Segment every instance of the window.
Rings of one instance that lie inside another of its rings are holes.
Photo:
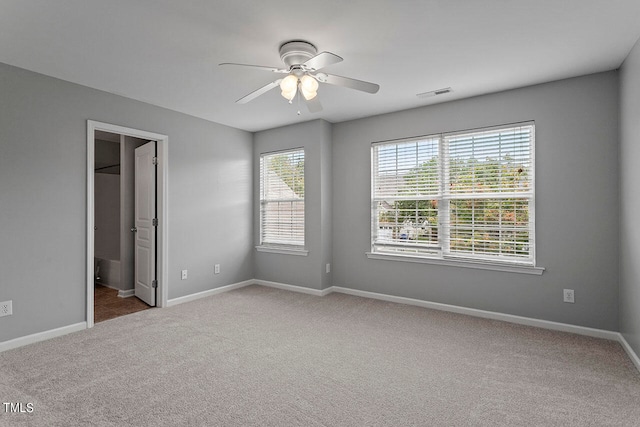
[[[376,143],[372,146],[372,252],[382,254],[533,266],[535,262],[534,227],[534,124],[528,123],[503,127],[435,135],[399,141]]]
[[[294,249],[303,249],[305,244],[304,227],[305,210],[304,195],[304,149],[298,149],[289,151],[260,155],[260,207],[261,245],[266,246]]]

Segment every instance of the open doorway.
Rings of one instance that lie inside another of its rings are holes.
[[[87,225],[87,324],[90,328],[94,323],[154,306],[165,306],[167,297],[166,271],[167,217],[166,201],[167,179],[167,146],[168,140],[166,136],[108,124],[89,121],[87,137]]]
[[[147,144],[151,145],[149,140],[97,130],[94,134],[95,147],[94,186],[94,322],[96,323],[147,309],[155,305],[155,289],[150,286],[143,298],[136,294],[135,266],[137,261],[135,255],[135,198],[137,183],[137,153],[139,148]],[[152,188],[146,185],[145,191],[152,191],[155,200],[155,175]],[[149,158],[147,168],[151,166],[152,158]],[[155,204],[151,216],[155,219]],[[155,157],[155,144],[151,155]],[[156,263],[152,260],[154,269]]]

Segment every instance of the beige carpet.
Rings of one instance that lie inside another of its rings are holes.
[[[95,328],[0,354],[0,401],[33,403],[33,413],[6,413],[0,405],[0,426],[63,426],[87,425],[138,426],[377,426],[501,426],[640,426],[640,376],[618,343],[339,294],[317,297],[256,286],[249,287],[166,309],[149,310],[97,324]]]

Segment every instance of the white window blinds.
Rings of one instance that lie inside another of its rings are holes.
[[[304,198],[304,149],[297,149],[289,151],[267,154],[263,154],[260,158],[260,209],[261,245],[289,247],[304,247],[304,213],[305,209]]]
[[[444,134],[401,141],[374,144],[372,150],[372,250],[376,252],[447,258],[463,258],[483,261],[534,264],[534,124],[528,124]]]
[[[374,145],[373,150],[373,205],[375,225],[373,231],[374,251],[397,252],[432,253],[439,250],[438,234],[438,202],[442,193],[442,183],[440,167],[439,138],[430,138]]]

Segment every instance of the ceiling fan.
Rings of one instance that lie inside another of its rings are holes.
[[[314,45],[306,41],[294,40],[281,45],[279,51],[281,59],[287,68],[282,68],[256,65],[233,63],[221,63],[220,66],[234,66],[249,67],[286,75],[260,88],[237,100],[236,103],[244,104],[273,89],[280,86],[282,96],[291,103],[298,93],[303,97],[310,112],[318,112],[323,109],[317,98],[317,91],[320,82],[349,88],[373,94],[378,93],[379,85],[373,83],[325,73],[319,71],[328,66],[343,61],[342,57],[326,51],[318,53]]]

